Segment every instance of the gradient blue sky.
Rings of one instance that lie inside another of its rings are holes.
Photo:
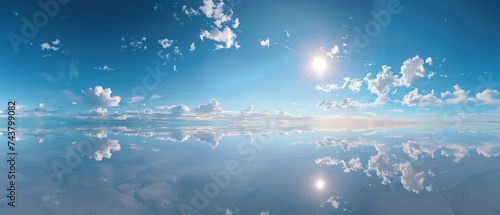
[[[225,110],[242,111],[252,104],[256,112],[264,109],[319,116],[336,115],[401,118],[441,118],[445,115],[490,119],[499,114],[500,92],[498,54],[500,28],[497,2],[480,3],[473,1],[399,1],[398,14],[392,14],[390,22],[372,37],[365,48],[355,43],[360,37],[356,27],[366,31],[364,27],[376,20],[370,12],[388,11],[388,5],[396,2],[379,0],[359,2],[346,0],[282,1],[246,0],[230,1],[208,0],[186,1],[72,1],[59,6],[59,11],[31,38],[27,38],[27,44],[19,44],[17,52],[9,39],[9,32],[22,37],[23,16],[32,21],[33,15],[42,10],[36,2],[3,1],[0,9],[2,23],[0,33],[5,36],[0,41],[2,83],[0,87],[2,103],[14,99],[26,109],[64,110],[73,113],[82,113],[98,108],[106,108],[108,112],[145,109],[174,111],[182,103],[190,108],[184,112],[207,108],[206,112]],[[142,85],[144,77],[148,76],[147,65],[154,69],[157,65],[170,75],[153,90],[147,90],[145,95],[133,94],[134,87]],[[316,58],[323,58],[327,64],[325,71],[318,72],[311,65]],[[96,96],[98,86],[112,91],[111,95]]]

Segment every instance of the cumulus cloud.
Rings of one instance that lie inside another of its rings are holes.
[[[50,44],[46,42],[41,44],[41,49],[44,50],[49,50],[56,51],[60,50],[60,44],[63,45],[59,42],[61,41],[57,39],[53,41],[52,40],[51,44]]]
[[[476,99],[481,102],[487,104],[500,104],[500,98],[498,98],[500,95],[500,91],[488,89],[487,89],[482,92],[476,94]]]
[[[363,169],[362,162],[361,164],[360,158],[351,158],[348,162],[344,161],[346,160],[334,159],[328,156],[327,157],[319,158],[315,160],[315,163],[321,165],[336,166],[340,165],[345,173],[347,173],[355,171],[359,171]]]
[[[201,142],[209,143],[211,144],[211,148],[214,149],[218,146],[223,137],[224,136],[214,131],[208,130],[203,130],[195,133],[194,136],[197,140]]]
[[[430,57],[428,57],[427,59],[426,57],[425,63],[429,64],[427,65],[432,65],[433,61],[434,60]]]
[[[441,94],[442,96],[442,98],[449,97],[446,95],[452,95],[452,98],[445,99],[444,102],[444,103],[449,104],[459,104],[464,102],[468,100],[469,91],[464,91],[466,90],[461,89],[459,85],[453,85],[454,91],[455,92],[451,93],[449,91],[445,91],[447,92]]]
[[[340,50],[338,46],[339,45],[335,45],[331,50],[326,52],[326,55],[330,57],[330,58],[337,57],[340,52]]]
[[[431,142],[423,141],[408,141],[402,144],[403,153],[404,152],[410,157],[415,160],[418,160],[421,155],[426,155],[424,154],[431,156],[431,158],[434,158],[435,154],[436,151],[441,148],[441,146],[437,144]]]
[[[183,5],[182,10],[184,13],[190,17],[191,16],[196,16],[200,14],[198,11],[192,8],[187,8],[187,5]]]
[[[427,106],[432,105],[441,104],[441,100],[434,95],[434,90],[433,90],[429,93],[425,95],[419,94],[418,89],[419,88],[415,88],[415,89],[404,96],[402,103],[403,105],[412,106]]]
[[[335,209],[338,209],[340,205],[340,202],[336,199],[338,198],[331,197],[330,198],[326,200],[326,202],[331,204]]]
[[[368,105],[359,102],[355,100],[353,100],[349,98],[344,98],[340,101],[324,101],[324,100],[317,103],[317,107],[320,107],[326,110],[337,109],[361,109],[366,107]]]
[[[447,105],[453,105],[463,103],[469,100],[469,91],[464,91],[466,90],[461,89],[459,85],[453,85],[454,90],[452,94],[450,91],[445,91],[440,94],[443,99],[439,99],[435,94],[433,89],[431,92],[425,95],[419,94],[417,87],[412,91],[405,95],[403,99],[402,104],[409,106],[420,106],[420,107],[424,106]]]
[[[234,20],[233,27],[235,29],[237,29],[239,27],[240,23],[239,18],[237,18]]]
[[[416,78],[423,77],[425,76],[424,62],[422,58],[421,59],[418,55],[410,59],[406,60],[403,64],[400,72],[402,75],[400,81],[400,85],[405,85],[403,86],[409,87],[413,82]]]
[[[363,82],[362,80],[358,79],[349,79],[349,89],[350,89],[354,92],[359,92],[362,86]]]
[[[452,144],[448,144],[444,146],[443,147],[441,150],[441,155],[448,157],[455,157],[454,162],[458,163],[458,162],[466,156],[469,155],[469,150],[466,146],[454,143]]]
[[[158,109],[163,109],[167,110],[168,114],[174,116],[181,116],[190,112],[191,110],[188,106],[181,104],[179,105],[161,106],[155,107]]]
[[[222,24],[226,22],[231,21],[232,17],[233,11],[230,9],[228,14],[225,13],[224,8],[224,4],[223,0],[220,0],[219,3],[215,4],[213,0],[203,0],[203,4],[200,8],[206,16],[207,18],[211,18],[214,19],[214,23],[218,28],[222,28]]]
[[[194,41],[190,46],[190,47],[189,51],[193,52],[194,50],[195,52],[196,48]]]
[[[121,147],[118,140],[108,140],[96,146],[93,154],[94,158],[96,161],[100,161],[104,158],[110,159],[109,158],[111,157],[112,153],[112,151],[120,151]]]
[[[434,72],[430,72],[427,76],[427,77],[429,81],[432,77],[436,75],[436,73]]]
[[[424,189],[424,185],[423,185],[425,178],[424,171],[416,171],[409,162],[407,162],[403,164],[399,164],[399,171],[402,172],[401,180],[401,184],[402,182],[404,188],[410,191],[414,192],[418,194],[420,192]]]
[[[43,108],[42,109],[45,107],[45,104],[43,103],[38,103],[39,108]]]
[[[90,115],[103,116],[107,115],[108,114],[108,110],[105,108],[99,108],[101,107],[98,108],[89,110],[87,113]]]
[[[264,40],[261,40],[260,43],[261,46],[265,47],[269,47],[270,45],[270,38],[269,37]]]
[[[391,70],[391,67],[390,67],[386,65],[382,66],[382,72],[378,73],[375,78],[371,79],[369,78],[370,76],[365,77],[365,81],[367,82],[368,88],[370,92],[375,94],[379,97],[377,97],[376,103],[384,103],[389,101],[390,100],[387,95],[388,94],[390,89],[398,83],[398,76],[395,76]]]
[[[119,96],[111,96],[112,92],[113,91],[109,88],[104,88],[101,86],[96,86],[94,89],[90,88],[86,90],[82,90],[82,94],[83,93],[85,97],[85,101],[89,104],[93,106],[119,106],[120,100],[121,102],[121,97]]]
[[[194,109],[195,113],[204,114],[216,113],[222,111],[222,109],[220,106],[218,101],[214,98],[212,98],[210,102],[211,103],[200,105],[196,108]]]
[[[165,49],[171,46],[172,46],[172,45],[174,41],[172,40],[167,39],[169,38],[165,38],[157,41],[159,42],[158,43]]]
[[[203,42],[205,37],[206,38],[219,42],[219,44],[216,44],[216,50],[220,49],[229,48],[233,47],[233,45],[237,48],[238,48],[238,44],[235,40],[237,36],[236,35],[229,27],[225,27],[223,31],[222,31],[217,28],[213,28],[210,32],[205,30],[201,31],[200,38]]]

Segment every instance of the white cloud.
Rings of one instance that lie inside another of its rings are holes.
[[[500,143],[488,142],[487,143],[483,143],[483,145],[477,147],[476,149],[477,153],[482,155],[488,158],[492,157],[496,157],[500,155]]]
[[[465,146],[454,143],[452,144],[448,144],[444,146],[441,150],[441,155],[448,157],[452,157],[451,156],[455,157],[454,162],[458,163],[461,159],[468,155],[468,153],[469,149]]]
[[[145,98],[144,96],[134,96],[129,98],[129,103],[135,103],[143,101]]]
[[[195,52],[196,48],[194,41],[190,46],[190,47],[189,51],[193,52],[194,50]]]
[[[331,58],[338,56],[338,55],[340,52],[340,50],[338,46],[336,44],[328,53],[328,51],[326,52],[327,56],[329,56]]]
[[[38,144],[39,143],[43,143],[44,141],[44,139],[43,138],[39,138]]]
[[[317,103],[317,107],[321,107],[326,110],[337,109],[361,109],[366,107],[366,104],[361,103],[357,101],[353,100],[349,98],[343,98],[342,100],[338,102],[334,101],[332,102],[324,101],[324,100]]]
[[[46,42],[41,44],[41,49],[44,50],[49,50],[56,51],[60,50],[59,43],[60,45],[60,40],[57,39],[51,42],[54,45],[50,45],[50,44]]]
[[[179,105],[177,105],[167,106],[166,110],[167,109],[170,115],[175,116],[181,116],[190,112],[191,110],[188,106],[181,104]]]
[[[436,105],[441,104],[441,100],[434,95],[434,90],[433,90],[429,93],[425,95],[422,95],[418,93],[418,88],[415,88],[415,89],[404,96],[402,103],[403,105],[412,106],[418,106],[422,107],[423,106]]]
[[[401,145],[404,152],[410,157],[415,160],[418,160],[420,156],[426,154],[434,158],[435,154],[436,151],[442,147],[438,144],[432,143],[433,142],[417,141],[407,141]]]
[[[231,9],[229,10],[229,14],[224,13],[224,3],[222,0],[218,3],[216,4],[211,0],[203,0],[203,4],[200,8],[206,16],[208,18],[212,18],[214,19],[214,23],[218,28],[222,28],[222,24],[231,20],[232,14],[233,13]]]
[[[154,94],[149,98],[152,99],[158,99],[162,97],[162,96],[158,94]]]
[[[258,215],[270,215],[269,209],[268,211],[264,211],[260,212],[260,214]]]
[[[357,79],[350,79],[349,82],[350,80],[349,89],[350,89],[354,92],[359,92],[362,86],[363,82],[363,80]]]
[[[286,30],[283,31],[285,32],[287,37],[290,38],[291,34],[290,36],[290,33]]]
[[[421,59],[418,55],[410,59],[406,60],[403,64],[401,68],[401,72],[402,76],[400,80],[400,85],[405,85],[403,86],[409,87],[413,82],[416,78],[425,76],[424,62],[422,58]]]
[[[239,18],[237,18],[234,20],[233,27],[235,29],[237,29],[239,27],[240,23]]]
[[[169,38],[163,38],[165,39],[158,40],[159,44],[165,49],[171,46],[172,46],[172,45],[174,41],[172,40],[167,39]]]
[[[222,111],[222,109],[220,106],[218,101],[214,98],[212,98],[210,102],[211,103],[200,105],[196,108],[195,109],[194,111],[197,113],[203,114],[207,114],[214,113]]]
[[[177,46],[175,46],[174,49],[174,54],[182,56],[182,53],[179,47]]]
[[[434,94],[434,90],[431,90],[431,92],[425,95],[418,94],[418,88],[416,88],[412,91],[405,95],[403,99],[402,104],[409,106],[418,106],[422,107],[422,106],[445,105],[453,105],[463,103],[469,100],[468,96],[470,92],[461,89],[459,85],[453,85],[454,90],[453,94],[449,91],[442,92],[440,95],[443,100],[437,98]],[[451,97],[452,98],[446,98]]]
[[[330,198],[326,200],[326,202],[331,204],[335,209],[338,209],[340,205],[340,202],[333,197],[330,197]]]
[[[487,89],[482,92],[476,94],[476,99],[481,102],[488,104],[500,104],[500,98],[494,98],[500,96],[500,91]]]
[[[325,92],[331,92],[333,90],[337,90],[341,88],[336,84],[328,84],[326,85],[322,85],[324,86],[317,85],[315,86],[315,90],[317,90]]]
[[[434,72],[430,72],[427,77],[429,81],[434,75],[435,77],[436,73]]]
[[[200,131],[196,132],[194,136],[198,141],[203,142],[209,143],[211,144],[211,148],[213,149],[217,147],[222,139],[223,135],[214,131],[210,130],[202,130],[204,131]]]
[[[108,110],[105,108],[99,108],[101,107],[98,108],[89,110],[87,113],[90,115],[103,116],[107,115],[108,114]]]
[[[208,18],[211,18],[213,16],[215,5],[213,1],[214,0],[203,0],[203,4],[204,3],[200,8]]]
[[[427,59],[426,57],[425,63],[429,64],[427,65],[432,65],[433,61],[434,60],[430,57],[428,57]]]
[[[349,161],[349,164],[352,171],[358,171],[363,169],[363,166],[361,162],[359,157],[355,158],[351,158]]]
[[[119,96],[111,96],[112,92],[113,91],[109,88],[105,88],[105,89],[101,86],[96,86],[94,89],[90,88],[85,91],[83,89],[82,92],[86,97],[86,102],[94,106],[119,106],[120,100],[121,102],[121,97]]]
[[[269,47],[270,45],[270,38],[268,37],[267,39],[263,40],[260,41],[260,45],[264,47]]]
[[[362,86],[363,82],[363,80],[357,79],[352,79],[348,77],[345,77],[343,82],[341,86],[337,84],[318,85],[314,87],[316,88],[314,89],[325,92],[330,92],[334,90],[344,89],[347,87],[354,92],[359,92]]]
[[[52,42],[53,45],[57,45],[60,44],[61,41],[57,39]]]
[[[205,30],[201,31],[200,38],[203,42],[204,38],[207,38],[221,43],[223,44],[216,44],[216,50],[226,48],[231,48],[235,43],[236,34],[228,27],[225,27],[223,31],[218,30],[220,29],[214,28],[209,32]],[[237,47],[237,42],[236,45]]]
[[[192,8],[190,8],[188,9],[186,5],[183,5],[182,10],[184,13],[190,17],[191,16],[196,16],[200,14],[198,11]]]
[[[102,67],[94,67],[94,70],[98,70],[111,71],[115,70],[115,69],[105,65]]]
[[[120,151],[121,147],[118,140],[107,140],[107,141],[96,146],[95,150],[93,154],[96,161],[100,161],[104,158],[110,158],[112,154],[111,151]]]
[[[315,160],[315,163],[318,164],[322,164],[330,166],[332,165],[336,165],[340,164],[340,160],[336,159],[332,159],[331,157],[327,156],[328,157],[319,158]]]
[[[133,51],[140,50],[145,50],[147,49],[147,45],[146,47],[145,43],[147,39],[146,37],[143,37],[139,40],[132,40],[126,45],[122,45],[121,48],[122,50],[128,48],[129,46],[131,47]],[[124,41],[124,38],[122,38],[122,41]]]
[[[366,81],[368,85],[368,89],[369,89],[371,93],[377,94],[378,98],[377,97],[376,103],[384,103],[390,100],[387,95],[390,89],[398,83],[398,76],[395,76],[391,70],[391,67],[387,66],[388,65],[383,65],[382,68],[382,72],[378,73],[374,79],[369,79],[369,75],[368,74],[366,78],[365,76],[365,81]]]
[[[423,185],[425,178],[424,171],[417,172],[408,161],[407,163],[401,164],[399,165],[399,169],[402,173],[401,179],[401,183],[402,183],[404,188],[410,191],[417,193],[417,194],[424,189],[424,185]]]
[[[399,169],[397,163],[388,156],[387,151],[390,149],[386,147],[388,146],[376,146],[376,148],[378,152],[375,156],[370,157],[367,169],[365,170],[368,174],[369,171],[375,171],[376,175],[382,178],[382,184],[386,185],[390,183],[391,183],[392,177],[398,172],[395,172]]]
[[[459,87],[459,85],[454,85],[453,88],[454,88],[453,97],[444,100],[444,103],[449,104],[459,104],[464,102],[468,100],[468,98],[469,92],[464,90]],[[441,94],[442,98],[446,98],[449,93],[449,91],[445,91],[447,92]]]
[[[43,103],[38,103],[39,108],[44,108],[45,106],[45,104]]]

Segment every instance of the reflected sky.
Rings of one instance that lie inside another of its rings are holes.
[[[273,214],[395,214],[401,213],[418,214],[493,214],[499,211],[499,184],[500,174],[498,165],[500,152],[499,135],[500,127],[495,124],[464,124],[460,127],[428,126],[377,127],[353,130],[319,130],[314,126],[289,126],[257,129],[227,125],[216,126],[144,127],[111,126],[107,128],[87,125],[69,129],[62,127],[58,130],[27,129],[19,136],[18,187],[18,202],[24,206],[15,209],[26,212],[35,210],[42,214]],[[7,198],[1,198],[0,210],[4,214],[12,214],[6,206]],[[6,178],[2,177],[0,183],[7,184]]]

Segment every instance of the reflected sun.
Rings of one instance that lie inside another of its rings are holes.
[[[319,190],[320,190],[324,189],[325,185],[325,183],[322,179],[318,179],[315,184],[316,188]]]

